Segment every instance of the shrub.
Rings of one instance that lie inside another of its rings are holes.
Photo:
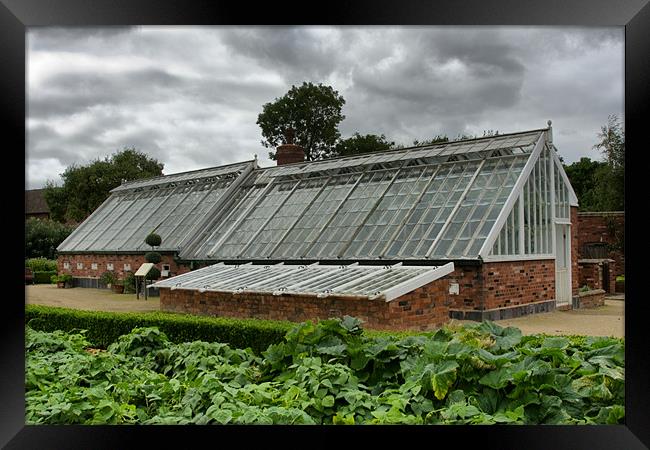
[[[52,260],[56,258],[56,247],[66,239],[73,231],[74,227],[66,225],[47,219],[28,218],[25,223],[25,254],[28,258],[43,257]]]
[[[59,282],[71,283],[72,281],[72,276],[69,274],[62,274],[58,275],[55,275],[51,276],[51,284],[55,284]]]
[[[100,282],[104,284],[105,285],[114,284],[116,280],[116,276],[114,272],[110,271],[105,271],[100,277]]]
[[[162,240],[160,236],[159,235],[154,233],[150,233],[145,239],[146,244],[152,246],[150,247],[155,247],[160,245]]]
[[[33,280],[34,284],[48,284],[52,282],[52,276],[56,276],[57,272],[55,271],[34,271],[33,274]]]
[[[160,253],[156,252],[147,252],[144,257],[147,262],[151,263],[156,264],[160,263],[162,258]]]
[[[38,257],[36,258],[30,258],[25,261],[25,266],[29,268],[34,272],[49,272],[54,271],[55,273],[58,269],[56,260],[50,260],[43,257]]]
[[[161,274],[160,270],[158,269],[154,266],[155,267],[152,267],[147,276],[147,279],[152,280],[157,280],[160,278]]]
[[[45,331],[83,329],[88,330],[86,337],[95,347],[104,348],[116,341],[122,335],[130,333],[134,327],[157,327],[173,342],[178,343],[199,340],[210,342],[222,342],[238,348],[249,348],[258,353],[266,349],[269,344],[281,342],[285,335],[295,324],[288,322],[251,319],[215,318],[163,312],[125,313],[86,311],[27,304],[25,317],[26,323],[35,330]]]
[[[126,294],[135,293],[135,276],[133,272],[131,271],[127,271],[125,277],[123,281],[124,289],[124,293]]]

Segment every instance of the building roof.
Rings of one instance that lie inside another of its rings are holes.
[[[46,201],[45,196],[45,189],[35,189],[31,190],[25,190],[25,214],[49,214],[50,210]]]
[[[253,161],[127,183],[113,190],[111,196],[58,247],[60,252],[139,251],[148,249],[143,239],[153,230],[163,238],[160,250],[176,251],[184,260],[219,261],[413,261],[476,260],[504,244],[499,236],[507,221],[517,219],[512,210],[524,187],[537,172],[537,181],[555,164],[556,178],[566,185],[563,203],[578,204],[555,152],[547,128],[503,135],[273,167],[261,168]],[[547,199],[550,188],[539,185],[533,193]],[[504,234],[503,241],[515,240],[515,234]]]

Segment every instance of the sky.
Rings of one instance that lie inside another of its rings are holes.
[[[346,100],[339,129],[343,139],[356,133],[385,135],[387,140],[406,145],[442,134],[453,137],[463,134],[480,135],[489,130],[507,133],[543,128],[552,120],[554,144],[567,164],[583,158],[602,159],[593,147],[610,114],[618,115],[624,123],[624,27],[506,27],[484,26],[243,27],[239,26],[183,27],[148,26],[144,27],[63,28],[33,27],[27,31],[27,110],[26,189],[42,188],[48,180],[61,185],[60,174],[71,164],[84,165],[132,146],[163,163],[165,175],[257,158],[262,167],[274,165],[261,143],[262,135],[256,120],[263,107],[305,81],[332,86]]]

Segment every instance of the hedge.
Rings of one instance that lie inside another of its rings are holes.
[[[128,313],[87,311],[37,305],[26,305],[25,321],[32,329],[50,332],[56,330],[69,332],[75,329],[87,330],[86,337],[97,348],[105,348],[122,335],[130,333],[133,328],[155,326],[165,333],[172,342],[178,343],[199,340],[210,342],[222,342],[238,348],[250,348],[257,353],[267,348],[269,344],[281,342],[285,335],[295,324],[288,322],[251,319],[239,319],[197,316],[186,314],[162,312]]]
[[[51,278],[53,275],[57,275],[57,271],[56,270],[54,271],[37,271],[33,272],[33,280],[34,284],[50,284],[51,282]]]
[[[277,321],[254,319],[240,319],[217,317],[210,317],[168,312],[148,312],[140,313],[87,311],[37,305],[26,305],[25,321],[32,329],[50,332],[56,330],[69,332],[73,330],[87,330],[86,339],[98,348],[105,348],[121,336],[130,332],[134,327],[155,326],[165,333],[172,342],[178,343],[199,340],[209,342],[222,342],[237,348],[250,348],[258,354],[272,344],[282,342],[285,335],[296,323],[285,321]],[[391,331],[363,330],[369,336],[392,336],[402,337],[424,333],[420,331]]]

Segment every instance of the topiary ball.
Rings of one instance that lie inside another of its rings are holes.
[[[159,235],[154,233],[150,233],[146,238],[145,241],[149,246],[155,247],[160,245],[162,240],[160,236]]]
[[[146,277],[147,279],[152,280],[156,280],[160,278],[161,274],[161,273],[156,267],[152,267],[150,271],[148,273]]]
[[[151,263],[156,264],[160,263],[161,259],[161,254],[157,252],[147,252],[144,257],[147,262]]]

